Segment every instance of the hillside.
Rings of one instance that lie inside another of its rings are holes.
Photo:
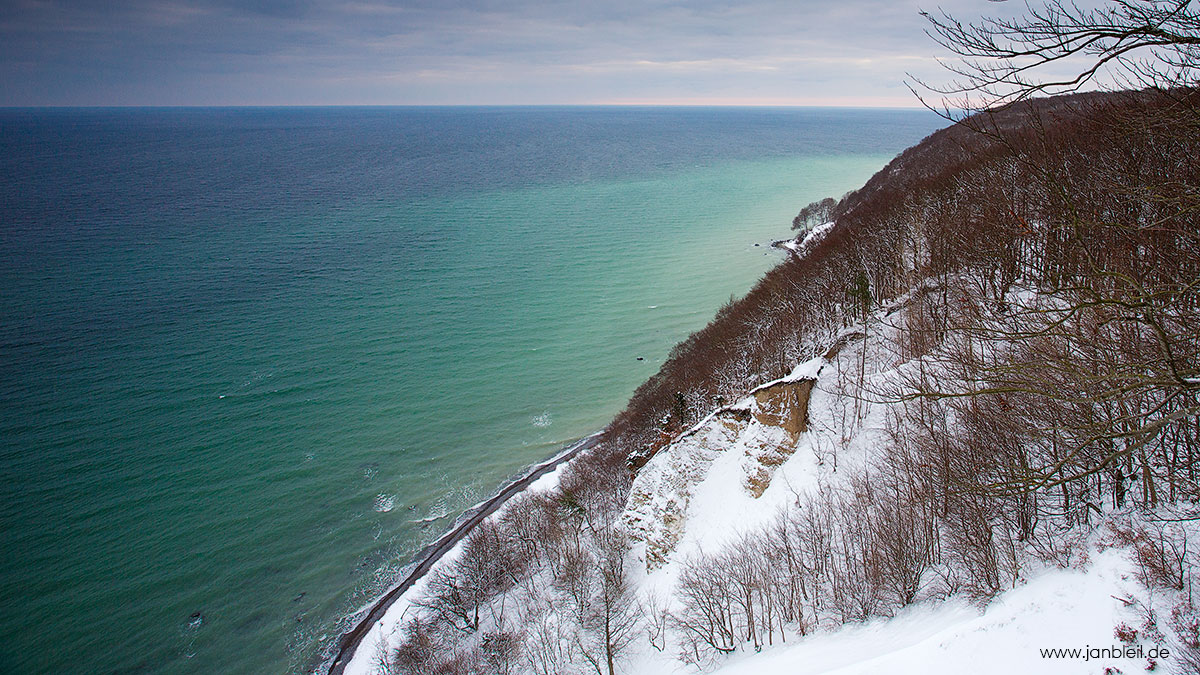
[[[1200,663],[1200,634],[1195,595],[1200,397],[1200,122],[1194,91],[1148,91],[1034,99],[935,133],[900,156],[832,209],[832,222],[682,345],[603,433],[599,445],[559,471],[556,483],[521,495],[471,534],[455,556],[443,561],[387,627],[372,666],[394,673],[772,672],[801,672],[802,661],[869,673],[874,666],[950,673],[977,655],[995,653],[1018,671],[1063,672],[1065,665],[1029,650],[1117,643],[1170,649],[1167,672],[1193,672]],[[829,656],[842,648],[864,654],[851,660]]]

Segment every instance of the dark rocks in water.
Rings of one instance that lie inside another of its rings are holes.
[[[635,360],[642,361],[645,359],[643,357],[637,357],[637,359]]]
[[[759,243],[755,243],[754,245],[755,247],[759,247],[760,245]]]

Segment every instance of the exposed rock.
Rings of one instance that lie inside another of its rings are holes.
[[[844,333],[835,341],[823,355],[823,358],[828,361],[834,360],[842,349],[852,342],[863,339],[867,336],[864,332],[855,330],[855,331]]]
[[[779,382],[760,388],[737,404],[720,410],[688,432],[662,445],[647,459],[635,478],[623,517],[626,529],[634,540],[644,542],[646,570],[651,571],[666,562],[682,538],[690,500],[696,487],[708,476],[714,461],[723,452],[734,451],[744,455],[739,465],[744,474],[742,482],[747,492],[758,499],[769,487],[776,469],[793,454],[798,437],[808,429],[808,405],[815,379],[798,379]]]
[[[645,543],[645,560],[648,571],[661,566],[676,547],[682,534],[688,504],[694,487],[702,481],[718,454],[733,446],[751,418],[744,411],[734,415],[729,411],[722,411],[694,431],[675,440],[651,457],[636,475],[622,519],[631,538]]]
[[[815,380],[805,379],[801,380],[781,382],[756,390],[754,394],[756,404],[753,414],[756,420],[763,425],[783,428],[794,440],[807,430],[808,418],[808,403]]]

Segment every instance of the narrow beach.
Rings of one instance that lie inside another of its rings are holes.
[[[405,578],[372,603],[352,629],[342,634],[339,640],[335,656],[328,664],[317,669],[331,675],[341,675],[372,628],[382,620],[390,607],[478,524],[495,512],[512,497],[527,488],[537,480],[580,453],[595,446],[600,436],[598,432],[572,443],[565,449],[542,463],[535,465],[524,474],[505,485],[494,496],[464,512],[450,529],[438,539],[424,548],[413,558],[411,571]]]

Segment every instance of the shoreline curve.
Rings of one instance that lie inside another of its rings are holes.
[[[596,432],[571,444],[564,450],[527,470],[523,475],[504,486],[492,497],[463,512],[452,527],[439,538],[422,549],[411,560],[415,565],[406,577],[373,602],[365,614],[351,629],[340,636],[334,658],[324,667],[317,668],[317,672],[323,671],[328,675],[342,675],[361,644],[363,639],[377,621],[381,620],[388,610],[413,584],[424,576],[432,567],[479,523],[493,513],[509,499],[526,488],[538,479],[585,450],[597,446],[601,432]]]

